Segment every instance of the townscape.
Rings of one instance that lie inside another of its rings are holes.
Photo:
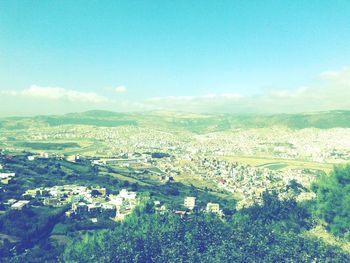
[[[263,128],[259,129],[241,129],[213,132],[202,134],[195,134],[187,132],[172,132],[155,129],[129,126],[111,127],[101,127],[69,125],[49,127],[41,126],[39,122],[38,127],[31,127],[27,130],[11,131],[2,130],[0,140],[2,148],[16,148],[7,138],[15,137],[17,141],[30,142],[59,141],[82,143],[83,147],[79,151],[84,153],[108,156],[115,156],[130,152],[160,151],[186,158],[195,155],[218,156],[267,156],[286,159],[298,159],[320,163],[345,161],[350,159],[350,144],[348,139],[350,135],[350,128],[319,129],[311,128],[295,130],[277,126],[272,129]],[[96,150],[95,146],[99,146]]]
[[[33,126],[28,129],[0,129],[0,215],[1,223],[0,240],[5,246],[9,255],[16,251],[21,251],[23,257],[32,252],[32,246],[46,235],[52,247],[62,247],[81,235],[80,231],[95,231],[99,229],[113,229],[120,224],[127,224],[144,213],[168,217],[173,215],[183,220],[191,220],[191,216],[212,215],[224,222],[229,221],[233,214],[264,204],[267,192],[275,192],[280,199],[288,201],[291,197],[300,203],[316,200],[316,195],[312,187],[319,177],[328,174],[334,165],[346,163],[350,160],[349,128],[316,129],[312,128],[294,130],[283,127],[278,127],[255,129],[230,129],[223,131],[196,133],[185,131],[164,131],[160,129],[129,126],[105,127],[80,125],[44,126],[39,122],[37,127]],[[32,230],[20,233],[11,229],[23,218],[30,218],[27,224],[36,224]],[[21,216],[17,218],[10,217],[15,214]],[[12,136],[16,137],[15,141],[11,140]]]
[[[175,129],[171,131],[165,128],[141,127],[130,125],[124,125],[116,127],[105,127],[81,125],[48,126],[39,121],[37,126],[32,126],[28,129],[2,130],[0,137],[0,146],[11,151],[23,149],[34,152],[33,159],[36,155],[47,156],[59,156],[74,161],[80,157],[90,159],[92,165],[112,167],[125,174],[132,175],[136,180],[140,178],[150,178],[165,182],[196,178],[200,181],[205,181],[212,188],[232,193],[238,201],[238,207],[248,206],[259,200],[261,193],[267,189],[282,191],[291,181],[295,181],[307,190],[320,173],[329,172],[334,164],[345,163],[350,159],[350,128],[315,129],[317,128],[291,129],[281,126],[275,126],[268,128],[229,129],[224,131],[212,131],[198,134],[182,129]],[[303,192],[299,198],[304,199],[312,198],[312,193]],[[10,137],[16,137],[16,143],[11,143]],[[45,148],[49,149],[46,153]]]

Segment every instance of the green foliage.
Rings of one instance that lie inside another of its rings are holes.
[[[60,216],[65,212],[65,208],[57,209],[52,209],[44,207],[39,208],[24,208],[21,210],[11,210],[0,216],[0,231],[7,234],[16,236],[21,238],[24,240],[32,238],[32,237],[40,234],[47,228],[52,228],[52,223]]]
[[[61,246],[55,243],[51,242],[47,239],[43,239],[45,240],[40,241],[40,243],[31,249],[26,251],[27,252],[17,255],[12,255],[4,260],[3,262],[12,263],[24,263],[22,262],[31,263],[45,262],[47,263],[51,262],[53,263],[58,262],[62,262],[62,256],[64,248]],[[1,263],[1,258],[0,261]]]
[[[10,258],[14,262],[34,262],[32,258],[28,257],[32,260],[23,260],[16,257],[13,257],[14,247],[16,252],[20,255],[26,256],[23,253],[26,249],[34,247],[32,252],[40,250],[41,254],[35,259],[37,260],[41,257],[48,257],[57,256],[63,252],[56,253],[57,251],[48,240],[48,238],[53,228],[65,212],[68,207],[64,207],[59,209],[50,209],[42,207],[43,208],[33,208],[31,209],[25,208],[19,211],[10,211],[0,217],[0,232],[20,238],[20,241],[15,244],[4,246],[2,249],[0,256],[0,263],[3,259],[6,263]],[[42,248],[46,248],[43,250],[49,250],[44,256],[42,253]]]
[[[269,192],[265,191],[262,195],[263,204],[261,205],[256,204],[251,207],[247,209],[243,209],[240,213],[248,214],[252,224],[256,224],[269,225],[273,224],[275,228],[279,228],[280,230],[287,231],[293,230],[295,232],[299,232],[305,229],[310,229],[313,225],[313,220],[310,213],[305,209],[299,206],[295,200],[296,199],[291,198],[283,201],[279,199],[277,193],[274,191]]]
[[[321,176],[313,186],[313,190],[317,193],[316,206],[316,213],[324,220],[328,223],[328,229],[334,234],[338,236],[344,237],[350,240],[350,165],[345,166],[338,166],[334,168],[334,170],[330,176],[325,175]]]
[[[63,235],[67,234],[69,230],[69,226],[66,224],[58,223],[58,225],[57,223],[53,229],[51,234],[56,235]]]
[[[302,208],[298,207],[294,201],[280,201],[274,193],[265,193],[263,204],[250,208],[241,210],[232,217],[224,221],[213,215],[204,213],[190,215],[184,218],[179,217],[170,213],[163,215],[144,212],[127,218],[125,222],[111,231],[102,231],[88,234],[75,240],[64,252],[64,262],[194,262],[346,262],[350,261],[350,256],[337,248],[326,245],[318,240],[305,237],[299,233],[308,225],[303,223],[308,221],[310,217]]]

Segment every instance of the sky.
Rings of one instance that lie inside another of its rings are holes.
[[[0,0],[0,115],[59,114],[69,112],[99,109],[119,111],[179,110],[197,112],[222,112],[239,113],[250,112],[267,113],[317,111],[350,108],[350,1],[346,0],[274,0],[226,1],[156,0],[96,1]]]

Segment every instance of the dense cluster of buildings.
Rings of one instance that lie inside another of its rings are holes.
[[[283,191],[288,184],[293,180],[306,187],[310,186],[317,176],[317,170],[296,168],[270,169],[266,166],[253,166],[240,164],[236,162],[215,158],[211,158],[198,154],[186,159],[184,156],[173,156],[155,159],[146,154],[139,154],[140,156],[136,157],[132,154],[124,154],[124,158],[106,159],[95,160],[93,164],[118,166],[131,168],[135,175],[145,173],[158,175],[163,182],[176,181],[178,175],[187,175],[191,177],[197,177],[206,181],[210,181],[220,189],[233,193],[240,201],[239,206],[246,206],[260,200],[262,192],[268,189],[273,189],[279,191]]]
[[[129,191],[125,189],[120,190],[119,195],[108,194],[105,188],[95,187],[88,187],[76,185],[61,185],[63,186],[44,187],[33,189],[29,189],[22,194],[23,200],[10,199],[4,202],[5,207],[12,210],[20,210],[34,206],[36,207],[41,206],[56,207],[70,206],[65,213],[66,217],[73,219],[89,219],[93,222],[97,222],[99,218],[108,218],[117,221],[123,221],[127,215],[131,214],[134,209],[139,203],[136,192]],[[213,203],[209,202],[204,209],[198,209],[196,202],[196,197],[188,196],[184,198],[183,207],[188,210],[169,210],[166,206],[159,201],[154,201],[154,205],[155,211],[160,213],[171,212],[183,216],[192,212],[195,208],[202,212],[213,213],[223,217],[223,213],[218,203]]]
[[[229,161],[214,159],[205,158],[201,159],[193,160],[189,162],[183,168],[186,172],[200,176],[206,180],[210,180],[216,183],[218,187],[235,194],[241,200],[239,205],[248,205],[260,199],[262,192],[268,189],[272,189],[280,191],[284,190],[287,185],[293,180],[294,180],[304,186],[310,186],[311,182],[316,179],[316,172],[314,171],[299,169],[293,169],[273,170],[262,167],[257,167],[235,163]]]
[[[82,198],[75,202],[73,202],[70,210],[65,213],[67,217],[77,218],[85,217],[94,218],[103,217],[110,218],[116,220],[122,220],[129,214],[130,214],[137,204],[136,192],[132,192],[122,189],[118,195],[106,195],[104,188],[104,192],[100,193],[98,197]],[[100,191],[95,189],[91,191]]]
[[[111,156],[117,156],[126,152],[136,152],[159,151],[166,152],[172,155],[188,155],[205,154],[210,156],[233,155],[255,156],[261,154],[277,158],[294,159],[302,159],[317,162],[329,162],[341,160],[350,160],[350,144],[348,139],[350,135],[350,129],[346,128],[321,129],[311,128],[293,130],[279,126],[267,128],[232,129],[225,131],[202,134],[194,134],[187,132],[178,132],[174,133],[143,127],[130,126],[104,127],[65,125],[66,126],[32,128],[24,133],[16,134],[16,138],[23,141],[64,140],[74,141],[87,140],[100,142],[98,147],[85,148],[90,151],[94,151],[96,155]]]
[[[69,125],[33,128],[15,135],[21,141],[41,141],[46,140],[53,141],[84,141],[87,145],[80,154],[84,157],[84,151],[87,151],[92,160],[92,165],[118,166],[130,170],[133,176],[152,176],[164,182],[176,181],[178,176],[193,176],[212,182],[219,188],[233,193],[240,198],[245,205],[253,202],[260,197],[260,193],[266,189],[283,189],[292,179],[307,187],[315,178],[315,173],[310,170],[289,168],[277,169],[271,169],[267,167],[257,167],[235,163],[223,160],[225,156],[265,156],[275,158],[305,160],[322,163],[327,162],[331,163],[344,162],[350,160],[350,129],[346,128],[320,129],[311,128],[294,130],[283,127],[238,129],[202,134],[197,134],[186,131],[169,132],[143,127],[131,126],[103,127]],[[55,155],[51,152],[28,157],[30,161],[39,158],[48,158]],[[66,159],[73,162],[80,158],[76,151]],[[14,177],[0,175],[1,182],[6,183]],[[151,155],[156,152],[168,154],[158,158]],[[60,201],[52,197],[49,202],[53,204]],[[5,138],[7,131],[3,131]],[[94,143],[89,146],[89,141]]]
[[[66,212],[66,216],[70,218],[87,218],[96,219],[100,217],[109,218],[116,220],[123,220],[125,216],[131,213],[138,203],[137,193],[123,189],[116,195],[108,194],[105,188],[97,187],[88,187],[76,185],[61,185],[63,186],[46,187],[31,189],[22,194],[23,200],[19,200],[11,199],[6,201],[5,204],[9,209],[20,210],[31,205],[36,206],[41,206],[57,207],[70,206],[69,210]]]

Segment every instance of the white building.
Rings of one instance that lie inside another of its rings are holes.
[[[120,197],[124,199],[135,200],[136,198],[136,192],[127,191],[126,189],[122,189],[119,194],[119,198]]]
[[[194,209],[195,205],[196,197],[186,197],[184,200],[184,206],[189,209],[192,210]]]
[[[10,180],[14,177],[15,177],[16,174],[14,173],[0,173],[0,179],[1,183],[6,184],[8,184]]]
[[[209,213],[214,213],[219,214],[220,212],[220,207],[218,203],[207,203],[206,210]]]
[[[25,200],[21,200],[15,203],[11,206],[11,209],[16,210],[20,210],[24,207],[27,206],[30,201]]]
[[[29,156],[26,158],[30,161],[34,161],[35,160],[35,156]]]

